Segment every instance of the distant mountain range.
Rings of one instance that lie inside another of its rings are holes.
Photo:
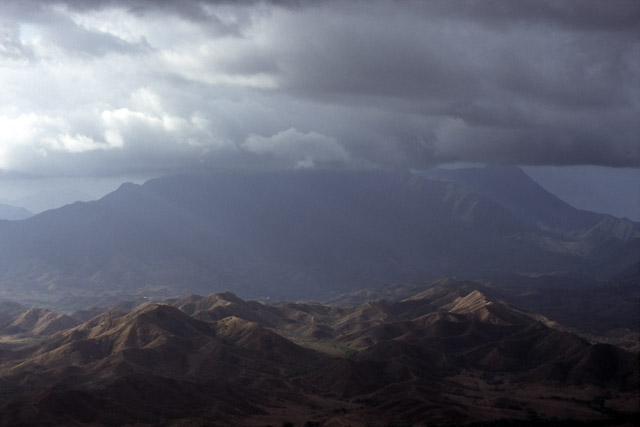
[[[323,171],[285,172],[223,172],[206,175],[171,176],[151,180],[142,185],[126,184],[96,202],[80,202],[15,222],[0,222],[0,297],[21,301],[72,306],[98,299],[171,296],[187,292],[207,293],[229,289],[247,298],[308,298],[389,282],[425,281],[445,274],[463,277],[490,277],[507,273],[530,277],[548,275],[606,279],[634,266],[640,259],[640,225],[629,220],[577,210],[546,192],[517,168],[486,168],[413,174]]]
[[[26,209],[22,207],[18,207],[10,205],[4,204],[0,204],[0,220],[19,220],[28,218],[34,215],[33,213]]]
[[[37,192],[31,195],[12,200],[10,204],[22,206],[32,212],[38,213],[54,208],[70,204],[76,201],[87,201],[94,200],[97,198],[86,192],[69,188],[61,188],[57,189],[53,188]]]
[[[487,296],[488,284],[447,280],[424,286],[422,291],[401,300],[377,300],[351,306],[285,302],[274,304],[243,300],[229,292],[201,296],[189,295],[160,303],[139,302],[98,309],[63,315],[40,309],[29,309],[13,303],[0,303],[0,426],[79,425],[132,425],[301,426],[336,426],[447,425],[559,425],[634,425],[637,419],[638,356],[615,346],[587,341],[550,319],[515,307],[502,300]]]

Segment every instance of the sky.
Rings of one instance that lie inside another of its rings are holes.
[[[588,202],[592,176],[600,177],[640,211],[637,176],[640,158],[640,3],[636,0],[553,0],[313,1],[79,0],[3,0],[0,4],[0,200],[18,200],[37,187],[48,188],[58,181],[88,193],[103,192],[112,183],[192,170],[350,168],[419,169],[460,162],[525,166],[554,185],[570,177],[578,186],[555,186],[570,195],[582,192]]]

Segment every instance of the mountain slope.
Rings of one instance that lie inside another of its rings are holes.
[[[434,169],[423,174],[430,178],[459,183],[470,190],[487,196],[503,207],[517,218],[530,225],[566,234],[612,235],[618,238],[625,240],[640,236],[640,224],[627,219],[620,219],[607,215],[577,209],[550,193],[532,179],[520,168],[514,166],[503,167],[468,168],[454,169]]]
[[[225,173],[158,178],[141,185],[127,184],[97,202],[75,204],[40,214],[24,221],[0,223],[0,294],[22,301],[50,301],[52,293],[71,301],[72,297],[165,296],[194,292],[207,293],[229,288],[243,296],[264,297],[312,297],[331,290],[342,290],[391,281],[424,280],[445,274],[468,275],[489,275],[499,272],[570,274],[606,277],[628,267],[640,257],[640,238],[633,238],[636,225],[597,215],[598,224],[577,234],[571,227],[565,234],[538,228],[487,196],[456,183],[430,180],[420,176],[377,172],[319,172]]]
[[[79,321],[67,315],[55,313],[43,308],[30,308],[19,315],[2,331],[7,334],[29,334],[46,336],[79,325]]]
[[[127,314],[107,311],[84,323],[27,345],[0,352],[0,426],[23,425],[233,425],[349,425],[353,426],[434,423],[459,425],[475,421],[517,423],[531,420],[565,426],[576,420],[610,423],[616,418],[633,423],[638,376],[637,356],[612,345],[595,344],[528,313],[483,293],[491,287],[467,282],[458,287],[431,289],[401,301],[375,301],[355,306],[327,306],[316,303],[290,303],[268,304],[243,300],[228,292],[201,297],[193,294],[167,304],[149,303]],[[329,334],[318,336],[310,333],[310,326],[324,327]],[[213,313],[209,320],[195,319],[209,312]],[[272,325],[268,328],[259,322],[261,318]]]

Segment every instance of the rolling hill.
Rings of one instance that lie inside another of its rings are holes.
[[[328,306],[316,303],[268,303],[243,300],[229,292],[201,296],[189,295],[160,303],[133,304],[130,313],[108,310],[85,322],[27,343],[15,343],[0,352],[0,425],[186,425],[257,426],[286,424],[323,426],[408,425],[485,422],[522,423],[545,422],[553,424],[635,422],[638,374],[636,355],[613,345],[589,342],[552,321],[486,295],[487,285],[462,281],[456,286],[435,286],[402,300],[379,300],[357,305]],[[24,312],[5,310],[8,321],[24,318]]]

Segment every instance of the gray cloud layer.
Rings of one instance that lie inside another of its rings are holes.
[[[369,167],[418,168],[446,162],[477,162],[538,165],[591,164],[640,167],[640,2],[632,1],[416,1],[235,2],[215,1],[13,1],[0,3],[0,169],[49,175],[106,175],[214,167],[298,168],[303,167]]]

